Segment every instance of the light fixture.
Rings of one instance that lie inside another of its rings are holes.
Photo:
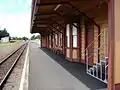
[[[54,8],[54,11],[58,11],[56,10],[62,6],[63,5],[59,4]]]

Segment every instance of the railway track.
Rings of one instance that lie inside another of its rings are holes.
[[[0,62],[0,90],[2,89],[5,82],[13,69],[15,65],[23,53],[28,44],[29,43],[26,43],[20,47],[9,55]]]

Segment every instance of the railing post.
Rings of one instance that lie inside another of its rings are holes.
[[[109,65],[105,66],[105,81],[107,84],[107,70],[108,66]]]
[[[107,54],[106,51],[107,53],[106,48],[106,30],[104,28],[104,54],[105,58]]]
[[[88,62],[89,64],[88,57],[88,49],[86,49],[86,71],[88,74]]]

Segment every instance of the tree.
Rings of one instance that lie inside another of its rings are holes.
[[[37,34],[36,39],[40,39],[40,35],[38,35]]]
[[[6,29],[4,27],[4,30],[0,30],[0,40],[2,37],[6,37],[10,36]]]
[[[34,40],[35,39],[35,35],[34,34],[31,38],[31,40]]]
[[[11,40],[17,40],[17,37],[11,37]]]
[[[23,38],[22,36],[22,40],[28,40],[28,38],[24,36]]]
[[[31,38],[31,40],[40,39],[40,35],[35,36],[34,34]]]

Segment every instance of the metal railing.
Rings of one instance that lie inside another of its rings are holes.
[[[103,39],[103,43],[100,47],[96,48],[92,48],[95,50],[91,53],[89,53],[89,48],[91,48],[91,47],[94,43],[95,41],[99,41],[97,40],[99,39],[95,40],[90,44],[88,46],[85,50],[84,53],[85,51],[86,63],[86,73],[99,80],[107,84],[107,80],[108,74],[107,75],[108,71],[107,73],[108,69],[108,63],[107,52],[108,54],[107,46],[107,42],[106,38],[107,40],[106,36],[107,30],[103,30],[97,37],[97,39],[100,35],[102,38],[100,38]],[[100,61],[96,63],[95,62],[93,66],[89,66],[89,60],[90,58],[96,56],[94,55],[98,56],[99,55],[103,56],[101,58],[97,58],[97,59],[101,59],[96,61]],[[102,36],[103,33],[104,36],[103,37]],[[102,47],[102,51],[101,49]]]

